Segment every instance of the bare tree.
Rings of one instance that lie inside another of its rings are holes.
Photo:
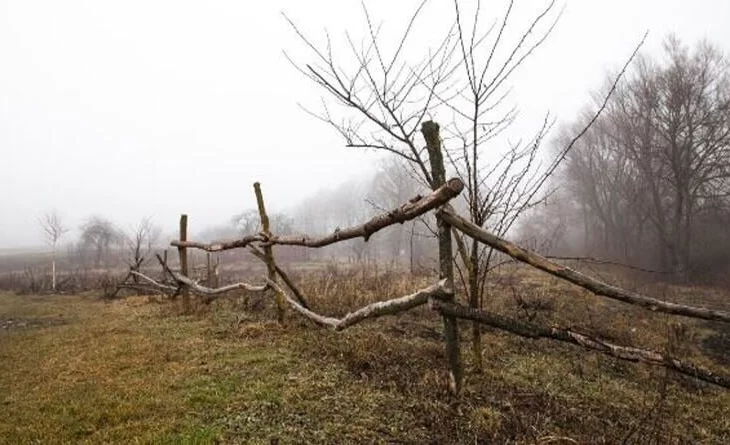
[[[38,221],[43,231],[43,234],[46,242],[52,249],[52,289],[55,293],[57,284],[56,263],[57,245],[62,236],[70,230],[64,225],[62,220],[57,211],[53,210],[46,213],[38,219]]]
[[[238,232],[244,235],[251,235],[256,234],[262,229],[259,214],[257,209],[248,209],[233,216],[231,220]],[[276,212],[269,215],[272,233],[279,235],[288,235],[293,233],[293,219],[286,213]]]
[[[587,247],[591,245],[601,253],[632,262],[641,256],[650,266],[672,273],[679,281],[689,278],[696,237],[704,232],[696,227],[697,221],[718,221],[713,232],[720,228],[730,197],[730,66],[724,54],[708,43],[702,41],[691,51],[674,37],[669,37],[665,42],[663,59],[643,56],[633,68],[627,81],[621,85],[600,122],[570,155],[565,174],[570,183],[573,197],[583,209]],[[592,224],[599,230],[588,230]]]
[[[231,221],[239,233],[246,235],[256,234],[260,229],[260,220],[258,210],[251,208],[235,215],[231,218]]]
[[[130,271],[140,272],[141,267],[149,260],[153,249],[161,234],[161,229],[154,225],[150,217],[144,217],[136,226],[122,235],[126,252],[124,261],[129,267]],[[133,274],[133,278],[136,284],[139,280],[138,276]]]
[[[489,225],[493,232],[504,234],[524,212],[543,199],[542,187],[573,144],[568,144],[550,165],[544,166],[537,161],[540,147],[553,122],[549,115],[539,124],[533,136],[499,149],[497,139],[516,119],[516,109],[507,105],[510,90],[509,79],[531,54],[545,42],[561,15],[554,1],[549,1],[515,34],[510,28],[521,25],[512,24],[515,2],[509,1],[500,17],[489,23],[485,23],[481,1],[475,2],[473,11],[466,13],[460,0],[453,1],[453,20],[436,42],[414,42],[414,29],[427,4],[426,0],[419,3],[399,39],[390,47],[381,35],[382,27],[373,21],[368,10],[363,5],[367,36],[359,44],[346,32],[347,56],[338,58],[328,33],[325,43],[319,46],[286,17],[294,30],[312,54],[313,62],[300,64],[289,58],[296,68],[325,92],[343,112],[344,118],[338,119],[332,114],[332,101],[323,101],[322,112],[309,112],[335,129],[344,139],[348,146],[388,152],[405,160],[422,183],[434,188],[433,172],[429,170],[429,158],[419,134],[422,124],[438,115],[446,121],[442,131],[448,164],[466,185],[465,197],[470,220],[479,226]],[[457,236],[460,274],[471,306],[481,307],[493,249]],[[477,367],[481,364],[480,327],[474,322],[472,338]],[[353,62],[350,66],[342,62],[348,55]],[[434,36],[433,25],[426,34]]]
[[[88,248],[93,248],[95,253],[95,265],[98,267],[102,265],[105,259],[107,259],[112,245],[121,239],[119,232],[112,222],[100,216],[92,216],[87,219],[85,223],[81,226],[81,243]]]

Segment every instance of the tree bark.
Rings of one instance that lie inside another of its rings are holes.
[[[440,129],[438,123],[431,121],[422,122],[421,131],[426,143],[431,169],[432,182],[431,186],[434,192],[443,188],[445,181],[445,170],[441,148]],[[446,348],[446,354],[449,366],[449,382],[452,393],[456,394],[460,392],[462,381],[462,374],[460,356],[458,326],[456,317],[444,315],[443,319]],[[439,278],[445,280],[446,286],[449,291],[445,297],[445,301],[450,302],[454,301],[453,287],[454,279],[451,230],[449,223],[442,218],[437,218],[437,225],[439,249]],[[463,187],[463,183],[459,180],[459,184]]]
[[[479,245],[476,240],[472,240],[471,250],[469,259],[468,274],[469,296],[469,306],[475,309],[480,309],[479,304],[480,299],[479,278],[480,272],[479,249]],[[482,354],[480,324],[475,321],[472,325],[472,351],[474,362],[474,367],[477,372],[481,372],[483,366],[482,359]]]

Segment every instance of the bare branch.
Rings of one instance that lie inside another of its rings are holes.
[[[161,290],[171,292],[175,292],[179,289],[177,287],[164,284],[157,281],[139,272],[133,270],[129,273],[143,279],[144,280],[154,287]],[[133,284],[129,286],[138,286]]]
[[[172,272],[174,279],[179,283],[189,287],[193,291],[199,294],[208,295],[208,296],[217,295],[236,290],[243,290],[255,292],[264,292],[268,287],[267,285],[254,285],[243,282],[236,283],[218,288],[211,288],[203,286],[189,278],[175,272]]]
[[[265,241],[265,237],[258,235],[250,235],[236,240],[227,240],[215,241],[211,243],[206,243],[187,241],[182,242],[178,240],[171,241],[171,246],[193,248],[204,250],[210,252],[215,252],[245,247],[252,243]]]
[[[314,239],[306,236],[274,236],[267,238],[262,234],[254,236],[248,236],[240,240],[214,242],[210,244],[175,240],[171,242],[171,246],[196,248],[212,252],[231,249],[246,246],[256,241],[271,245],[294,245],[318,248],[333,244],[345,240],[362,237],[367,241],[371,235],[388,226],[414,219],[446,203],[458,195],[464,188],[463,182],[457,178],[452,178],[448,182],[425,197],[419,197],[389,212],[376,216],[364,224],[336,231],[328,236]]]
[[[451,210],[443,208],[436,213],[454,227],[473,238],[498,250],[520,261],[531,265],[550,274],[575,284],[588,290],[597,295],[639,306],[645,309],[653,311],[674,314],[703,319],[730,322],[730,313],[701,307],[696,307],[663,301],[621,289],[585,275],[568,267],[551,261],[538,254],[522,248],[506,240],[496,236],[471,223]]]
[[[442,280],[438,283],[409,295],[389,300],[372,303],[346,315],[340,319],[323,316],[303,307],[273,281],[267,279],[267,282],[273,289],[282,294],[292,307],[296,311],[320,325],[330,327],[336,331],[340,331],[366,320],[388,315],[394,315],[409,310],[426,303],[431,298],[440,298],[452,293],[446,286],[446,280]]]
[[[730,388],[730,376],[719,375],[698,365],[667,356],[655,351],[626,346],[618,345],[565,328],[555,327],[544,327],[480,310],[473,309],[465,306],[436,299],[429,299],[429,306],[440,313],[474,321],[524,337],[533,339],[547,338],[577,345],[623,360],[646,363],[651,365],[664,367],[685,375],[726,388]]]

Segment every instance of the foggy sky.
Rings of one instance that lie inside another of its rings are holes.
[[[321,93],[285,60],[282,49],[304,62],[312,60],[281,16],[282,10],[314,37],[321,37],[325,26],[336,39],[346,30],[356,37],[366,34],[359,1],[203,1],[0,0],[0,248],[43,244],[36,218],[46,211],[56,208],[71,228],[77,228],[88,215],[102,215],[124,228],[149,215],[170,234],[181,212],[189,213],[193,232],[255,205],[251,183],[261,181],[269,208],[282,211],[323,187],[332,187],[354,175],[364,175],[379,155],[346,148],[331,128],[307,115],[296,103],[316,108]],[[565,121],[572,119],[604,79],[606,70],[620,68],[646,30],[651,31],[644,51],[656,52],[670,31],[688,44],[704,37],[730,51],[730,2],[726,0],[614,0],[572,0],[567,3],[558,27],[548,41],[513,78],[513,100],[522,111],[511,137],[535,130],[547,110]],[[400,31],[416,1],[367,0],[372,15],[393,31]],[[512,23],[521,28],[545,1],[523,2]],[[431,0],[428,20],[451,16],[451,1]],[[504,2],[484,1],[490,7]]]

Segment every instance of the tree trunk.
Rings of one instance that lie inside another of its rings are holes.
[[[472,246],[469,259],[470,263],[468,268],[469,294],[469,304],[472,309],[480,309],[479,304],[480,300],[479,271],[479,245],[476,240],[472,240]],[[475,370],[481,373],[482,367],[481,324],[475,321],[472,324],[472,350]]]
[[[458,394],[461,388],[462,376],[460,359],[459,340],[457,318],[444,314],[443,319],[447,358],[450,370],[449,383],[450,389],[454,394]],[[422,122],[421,132],[425,140],[430,162],[433,181],[431,185],[434,191],[445,184],[445,170],[441,148],[441,142],[438,124],[432,121]],[[449,224],[441,218],[437,218],[437,224],[439,251],[440,279],[445,279],[448,293],[444,300],[448,302],[454,302],[453,285],[453,268],[451,228]]]
[[[414,269],[414,238],[415,226],[415,222],[411,222],[411,227],[409,241],[409,261],[410,271],[411,275],[413,275],[415,270]]]

